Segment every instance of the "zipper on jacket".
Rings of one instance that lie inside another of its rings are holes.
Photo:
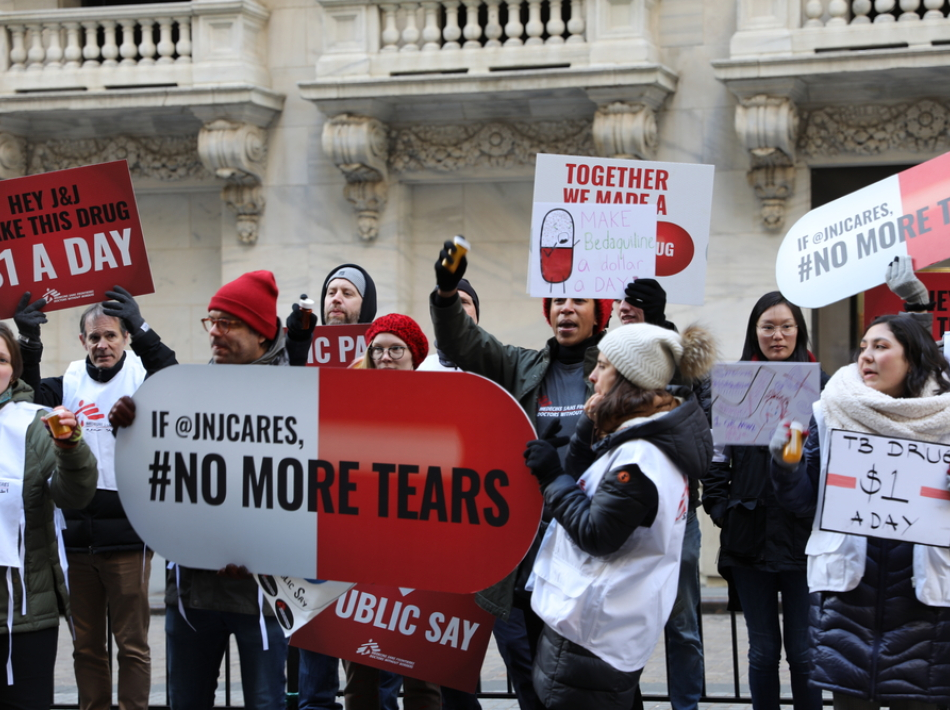
[[[877,597],[876,602],[874,636],[871,651],[871,662],[869,678],[869,699],[875,698],[879,654],[882,641],[886,583],[886,566],[884,557],[888,557],[889,553],[885,549],[883,540],[876,543],[880,553],[878,561]],[[867,541],[870,545],[871,540]]]

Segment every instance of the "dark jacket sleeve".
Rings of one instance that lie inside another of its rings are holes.
[[[802,516],[815,514],[820,474],[820,442],[814,417],[811,421],[809,434],[804,446],[802,460],[795,470],[784,469],[773,461],[770,466],[770,475],[776,498],[781,506],[792,513]]]
[[[729,499],[730,487],[732,475],[732,465],[730,447],[726,447],[721,456],[716,456],[725,460],[714,460],[702,478],[703,487],[702,504],[706,512],[717,526],[722,527]]]
[[[637,527],[652,525],[658,511],[658,493],[655,485],[636,464],[631,463],[615,468],[606,474],[592,497],[588,497],[572,478],[565,474],[560,476],[545,489],[544,497],[554,516],[581,550],[591,555],[602,557],[617,551],[627,540]]]
[[[32,344],[20,343],[23,364],[22,380],[34,390],[34,396],[33,401],[37,404],[49,407],[55,407],[63,404],[63,377],[41,379],[40,365],[43,351],[42,343]]]
[[[594,422],[582,413],[578,420],[573,434],[570,441],[564,469],[566,473],[576,480],[587,470],[597,457],[592,448],[594,441]]]
[[[162,342],[160,336],[152,329],[138,334],[130,340],[133,352],[140,357],[147,373],[147,377],[164,368],[178,364],[174,351]]]
[[[27,433],[28,441],[27,445],[33,449],[37,460],[40,464],[44,473],[51,472],[50,483],[50,491],[53,502],[61,508],[83,508],[88,505],[95,493],[98,479],[98,470],[96,460],[88,445],[82,440],[73,448],[61,448],[55,445],[47,433],[44,425],[40,418],[44,413],[38,412]]]

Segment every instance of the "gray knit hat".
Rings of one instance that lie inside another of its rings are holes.
[[[710,334],[702,328],[694,325],[686,329],[682,336],[674,331],[651,324],[635,323],[610,330],[599,344],[599,350],[624,378],[644,390],[661,389],[670,383],[679,365],[685,379],[695,379],[707,373],[714,363],[716,355],[715,344]]]

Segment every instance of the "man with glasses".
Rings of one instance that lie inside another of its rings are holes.
[[[34,402],[51,407],[62,405],[75,412],[96,459],[99,472],[96,494],[84,510],[64,510],[67,526],[62,536],[67,556],[70,599],[74,629],[74,668],[81,710],[108,710],[112,703],[112,677],[107,642],[107,611],[118,650],[118,703],[122,710],[145,710],[149,703],[151,667],[148,639],[149,617],[148,586],[152,555],[129,522],[116,491],[113,431],[105,416],[120,396],[132,394],[150,374],[176,363],[175,355],[142,318],[138,305],[127,291],[118,286],[105,294],[111,300],[88,307],[80,316],[80,340],[88,357],[70,364],[63,377],[41,379],[40,364],[43,349],[39,327],[48,320],[42,310],[45,298],[29,304],[29,291],[21,298],[14,317],[24,362],[23,380],[34,389]]]

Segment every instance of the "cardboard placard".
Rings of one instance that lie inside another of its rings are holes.
[[[937,268],[935,269],[918,271],[916,274],[928,290],[931,300],[936,304],[933,313],[932,333],[935,341],[941,341],[944,335],[950,328],[950,269]],[[866,291],[861,295],[859,303],[864,331],[868,328],[871,322],[880,315],[900,313],[904,312],[904,302],[888,288],[886,283]]]
[[[308,356],[307,366],[315,367],[349,367],[352,363],[363,355],[367,346],[365,335],[371,324],[350,324],[346,325],[328,325],[315,327]]]
[[[118,284],[135,296],[154,292],[144,239],[127,164],[125,160],[0,181],[0,318],[11,318],[23,293],[29,291],[33,300],[45,296],[47,312],[105,301],[105,292]]]

